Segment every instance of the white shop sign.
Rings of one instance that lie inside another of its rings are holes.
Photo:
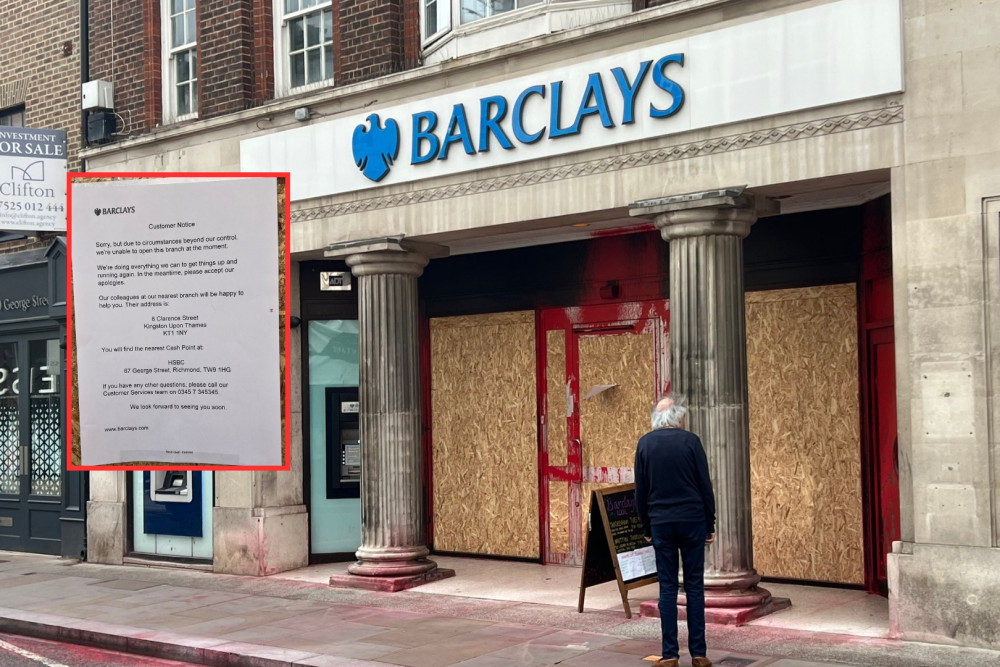
[[[66,131],[17,127],[0,127],[0,230],[21,230],[66,231]]]
[[[337,194],[559,155],[901,91],[903,86],[899,0],[839,0],[681,39],[595,59],[569,63],[563,67],[394,106],[372,106],[359,114],[241,141],[241,166],[244,171],[290,171],[294,201]]]
[[[278,296],[276,179],[247,177],[190,182],[159,179],[74,184],[73,189],[72,257],[82,466],[145,461],[212,465],[279,466],[282,462]]]

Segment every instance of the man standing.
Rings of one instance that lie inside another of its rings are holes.
[[[653,430],[639,439],[635,459],[635,491],[638,513],[643,523],[645,536],[654,546],[660,591],[658,606],[661,620],[662,656],[653,667],[679,667],[679,654],[677,620],[678,570],[678,551],[683,564],[684,584],[687,601],[688,645],[694,667],[712,667],[707,655],[705,631],[704,565],[705,547],[715,540],[715,500],[705,451],[699,437],[683,428],[687,410],[681,397],[669,394],[655,406],[651,419]]]

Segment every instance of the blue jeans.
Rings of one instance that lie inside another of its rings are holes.
[[[657,568],[660,593],[658,606],[661,620],[662,646],[662,659],[679,658],[677,600],[679,584],[678,579],[678,550],[683,564],[684,586],[687,602],[688,646],[692,657],[706,656],[704,577],[705,543],[707,536],[707,528],[703,522],[676,522],[651,526]]]

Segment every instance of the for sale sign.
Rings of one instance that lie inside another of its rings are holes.
[[[13,127],[0,127],[0,230],[23,230],[66,231],[66,131]]]

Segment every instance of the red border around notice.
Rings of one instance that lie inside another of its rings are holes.
[[[289,471],[291,467],[291,393],[290,312],[291,308],[290,225],[290,172],[183,172],[161,173],[131,172],[68,172],[67,177],[67,280],[66,290],[67,320],[67,379],[66,424],[67,470],[76,471],[179,470],[231,471],[242,470],[280,470]],[[279,178],[285,179],[285,311],[284,322],[285,334],[284,353],[285,357],[284,372],[285,403],[284,410],[285,426],[284,430],[285,466],[209,466],[179,467],[175,465],[147,466],[106,465],[94,466],[72,466],[72,360],[73,338],[72,243],[72,187],[74,178],[86,179],[93,178],[174,178],[178,177]]]

